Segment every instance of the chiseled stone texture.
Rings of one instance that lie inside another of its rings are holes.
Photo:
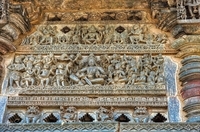
[[[127,123],[121,123],[120,126],[120,132],[199,132],[200,128],[200,124],[198,123],[194,124],[190,123],[192,124],[180,123],[150,123],[146,124],[146,123],[141,124]]]
[[[106,122],[104,123],[77,123],[55,124],[56,123],[48,124],[24,124],[18,125],[20,124],[9,124],[11,125],[4,124],[0,124],[0,131],[2,132],[6,131],[7,132],[43,132],[117,132],[118,130],[118,123],[110,122]]]
[[[3,119],[6,108],[7,101],[7,97],[5,96],[0,96],[0,123],[3,123]]]
[[[138,123],[120,123],[107,122],[103,123],[76,123],[56,124],[20,124],[22,125],[16,124],[9,124],[11,125],[5,124],[0,124],[0,131],[3,132],[51,132],[198,132],[200,129],[200,124],[198,123],[192,123],[188,124],[184,123]]]
[[[177,92],[176,78],[177,68],[177,64],[174,62],[173,62],[171,58],[167,57],[165,57],[164,67],[165,71],[165,77],[167,90],[168,100],[168,108],[169,122],[179,122],[181,121],[180,116],[180,103],[177,97],[176,98]]]

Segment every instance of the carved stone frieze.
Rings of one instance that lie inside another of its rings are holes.
[[[98,53],[129,53],[138,54],[147,52],[156,53],[176,53],[176,51],[170,48],[166,48],[170,41],[165,33],[159,32],[156,33],[152,31],[157,29],[151,25],[147,26],[139,24],[135,24],[131,26],[127,24],[123,26],[114,24],[108,25],[100,24],[102,25],[83,25],[85,24],[65,25],[61,24],[62,26],[45,25],[38,27],[37,31],[29,36],[26,37],[16,51],[19,52],[45,53],[52,52],[57,53],[62,52],[77,53],[77,51],[80,53],[89,53],[93,52]]]
[[[120,126],[120,132],[130,132],[147,131],[151,132],[168,131],[178,131],[176,132],[181,131],[198,131],[200,127],[199,124],[193,124],[179,123],[175,124],[174,122],[173,124],[167,123],[160,123],[156,124],[150,123],[151,124],[143,123],[138,124],[132,123],[121,123]]]
[[[63,52],[72,53],[77,53],[78,50],[81,54],[94,52],[98,54],[104,53],[105,54],[113,53],[118,53],[123,54],[121,53],[136,54],[142,54],[151,52],[152,53],[175,54],[177,53],[177,51],[173,49],[165,49],[165,45],[163,44],[158,44],[142,45],[124,44],[114,44],[108,45],[104,44],[100,45],[101,44],[95,45],[91,45],[87,44],[83,45],[66,44],[62,44],[58,45],[45,45],[47,46],[39,45],[34,45],[26,46],[24,45],[17,48],[17,53],[23,54],[22,53],[22,52],[25,53],[31,53],[29,52],[36,54],[47,53],[51,52],[57,54],[59,54]]]
[[[12,63],[7,67],[10,71],[8,75],[8,86],[10,91],[22,90],[21,94],[33,91],[34,90],[38,91],[40,95],[42,91],[55,90],[54,92],[59,90],[63,91],[74,91],[70,94],[80,93],[80,91],[85,91],[88,95],[88,92],[95,93],[101,90],[100,94],[110,90],[116,93],[120,92],[120,89],[126,93],[125,91],[137,91],[143,93],[149,93],[147,92],[149,89],[150,95],[152,90],[159,90],[156,92],[160,93],[164,92],[165,88],[164,69],[164,59],[162,55],[153,56],[149,54],[145,54],[139,57],[128,56],[125,54],[122,56],[116,54],[110,55],[98,55],[90,54],[85,56],[78,53],[77,55],[72,54],[68,55],[67,54],[55,55],[51,53],[46,55],[16,55]],[[109,87],[109,85],[113,85],[113,87]],[[85,87],[78,87],[83,86]]]
[[[196,122],[200,120],[199,104],[200,100],[200,96],[198,88],[200,85],[198,81],[200,77],[199,64],[199,58],[200,52],[198,35],[193,35],[199,33],[198,24],[191,25],[187,23],[199,22],[200,4],[197,0],[104,0],[97,1],[93,0],[13,0],[9,1],[3,0],[0,4],[0,54],[17,51],[15,53],[6,55],[4,63],[0,70],[5,68],[5,74],[2,86],[3,93],[8,97],[6,104],[2,103],[3,109],[6,112],[0,116],[1,118],[5,115],[3,122],[8,124],[9,126],[0,125],[0,131],[30,131],[46,131],[106,131],[110,132],[119,131],[171,131],[200,130],[198,124],[192,125],[172,124],[166,123],[167,125],[160,123],[163,122],[178,122],[182,120],[180,109],[181,103],[178,92],[182,86],[181,94],[184,100],[184,105],[183,109],[186,113],[189,122]],[[182,62],[183,66],[180,69],[179,80],[183,83],[177,86],[177,71],[181,61],[172,57],[176,54],[176,57],[184,58]],[[158,125],[151,122],[160,122]],[[19,125],[26,123],[23,127]],[[18,123],[19,127],[13,125]],[[128,124],[120,122],[130,122]],[[32,123],[32,127],[27,126]]]
[[[178,22],[183,23],[198,23],[200,20],[199,21],[200,9],[200,2],[198,1],[192,1],[178,0],[177,3],[177,12]]]
[[[132,95],[139,94],[144,95],[142,94],[157,95],[166,95],[166,88],[164,84],[162,85],[152,85],[154,86],[148,85],[140,85],[133,84],[135,85],[119,86],[115,85],[99,86],[76,86],[54,87],[46,87],[45,89],[41,88],[41,86],[34,87],[29,86],[31,87],[24,89],[20,89],[19,92],[20,95],[47,95],[51,94],[58,95],[94,95],[92,94],[99,95],[122,95]],[[12,91],[8,92],[11,94],[14,92]],[[16,89],[16,91],[14,90],[17,94],[18,93]]]
[[[96,130],[99,131],[101,130],[102,131],[116,132],[118,129],[118,123],[114,122],[109,122],[103,123],[105,122],[97,123],[90,123],[84,122],[86,123],[66,123],[61,125],[60,123],[54,124],[50,123],[46,124],[36,124],[32,125],[28,124],[23,124],[22,126],[19,124],[8,124],[10,125],[2,124],[0,126],[0,131],[26,131],[55,131],[59,132],[68,131],[83,131],[87,132]]]
[[[126,131],[132,132],[136,132],[144,130],[151,132],[155,132],[166,131],[198,131],[200,128],[200,124],[198,123],[153,123],[148,124],[146,123],[126,123],[108,122],[104,122],[98,123],[94,122],[92,123],[67,123],[62,125],[60,124],[36,124],[32,125],[28,124],[21,124],[23,125],[17,124],[9,124],[9,126],[6,124],[1,124],[0,126],[0,130],[3,131],[23,131],[27,130],[32,131],[54,131],[54,130],[59,132],[66,131],[72,131],[76,130],[79,131],[83,131],[83,130],[87,132],[95,130],[99,130],[113,132],[119,131],[117,130],[120,129],[119,132],[128,132]]]
[[[165,97],[157,97],[147,96],[143,97],[139,96],[130,97],[126,96],[118,97],[111,97],[101,96],[96,98],[92,98],[81,96],[38,96],[19,96],[21,97],[10,96],[8,99],[8,106],[33,106],[31,105],[40,106],[127,106],[142,106],[167,107],[167,98]]]
[[[160,122],[164,122],[168,119],[165,118],[166,115],[164,111],[161,114],[158,109],[157,113],[153,107],[147,107],[149,108],[143,106],[139,107],[134,107],[134,108],[130,110],[126,110],[123,108],[108,106],[92,107],[94,108],[85,109],[82,107],[64,106],[60,106],[60,109],[57,107],[54,108],[54,110],[47,110],[49,109],[45,108],[44,107],[42,111],[38,106],[28,106],[26,111],[23,110],[19,108],[11,109],[13,110],[8,110],[6,117],[5,122],[9,124],[13,124],[30,123],[28,124],[41,123],[45,124],[48,123],[60,123],[64,124],[67,123],[88,122],[134,122],[141,123]],[[154,111],[155,112],[151,112],[147,110],[150,109]]]
[[[143,25],[135,24],[131,26],[125,25],[126,26],[114,25],[105,25],[101,24],[103,25],[68,25],[61,27],[54,26],[49,25],[45,25],[38,27],[37,31],[31,35],[24,39],[24,40],[21,45],[45,45],[66,44],[166,44],[168,43],[168,39],[166,35],[165,34],[157,33],[158,34],[153,33],[147,25]],[[68,29],[67,31],[63,29]],[[151,26],[153,25],[148,25]],[[62,32],[65,31],[67,32]]]

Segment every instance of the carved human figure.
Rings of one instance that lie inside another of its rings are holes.
[[[55,58],[53,53],[49,53],[49,55],[47,55],[47,56],[43,58],[43,64],[50,65],[48,66],[56,64],[57,61],[56,58]]]
[[[116,44],[122,44],[123,42],[122,38],[121,37],[121,33],[119,33],[116,31],[115,30],[113,37],[113,42]]]
[[[113,39],[114,33],[115,31],[113,26],[106,26],[104,37],[105,41],[104,39],[104,44],[111,44],[111,43]]]
[[[138,70],[137,61],[135,57],[131,57],[129,56],[127,61],[126,70],[127,71],[131,69],[131,71],[138,72]]]
[[[50,74],[54,75],[53,69],[54,71],[55,67],[53,66],[52,65],[51,69],[49,69],[49,65],[45,64],[41,70],[41,71],[39,76],[41,85],[44,87],[44,86],[48,86],[50,82]]]
[[[156,57],[156,63],[159,65],[163,65],[164,61],[164,59],[161,53]]]
[[[25,81],[26,86],[28,87],[29,86],[33,86],[35,83],[35,69],[31,68],[33,67],[28,67],[26,70],[25,74],[24,72],[24,77],[23,77]]]
[[[76,72],[79,68],[80,65],[81,67],[80,61],[82,58],[82,56],[79,52],[76,56],[72,54],[68,56],[69,55],[63,55],[66,57],[62,60],[65,60],[66,64],[65,73],[67,77],[68,79],[69,77],[68,84],[73,85],[75,83],[79,85],[83,85],[83,84],[79,78],[80,77],[76,76]]]
[[[164,34],[157,34],[155,40],[156,38],[155,42],[159,44],[166,44],[168,40],[167,39],[166,35]]]
[[[176,8],[178,8],[177,11],[178,15],[178,19],[183,19],[181,20],[186,19],[187,19],[186,7],[181,4],[179,4],[181,5]]]
[[[35,45],[39,44],[40,38],[40,36],[36,34],[30,36],[28,36],[23,40],[21,44],[24,45]]]
[[[139,76],[136,81],[139,83],[146,83],[147,78],[144,71],[141,71]]]
[[[140,61],[141,64],[140,65],[142,71],[146,66],[148,69],[151,69],[152,65],[151,67],[152,59],[150,54],[144,54],[141,58],[141,63]]]
[[[126,71],[128,72],[128,76],[127,79],[128,77],[128,81],[127,85],[132,85],[136,82],[138,73],[137,62],[136,63],[136,58],[130,57],[129,58],[128,65],[126,67]]]
[[[154,34],[150,33],[146,33],[144,37],[144,39],[146,42],[146,44],[150,44],[148,45],[153,44],[154,44]]]
[[[136,82],[137,78],[137,73],[131,72],[128,74],[128,81],[127,85],[132,85]]]
[[[192,17],[192,19],[196,19],[196,17],[195,17],[197,13],[198,15],[198,19],[200,15],[200,1],[198,0],[184,0],[185,6],[188,6],[188,10],[189,10],[190,17]]]
[[[72,35],[72,44],[81,44],[81,26],[77,25],[74,29],[74,31]]]
[[[101,106],[98,110],[97,115],[97,120],[100,121],[113,121],[114,120],[113,115],[114,117],[113,113],[114,115],[114,109],[115,108],[111,107],[110,110],[105,108]]]
[[[41,114],[41,113],[38,106],[29,106],[27,109],[26,114],[25,112],[26,118],[26,123],[39,123],[40,119],[39,121]]]
[[[83,39],[82,39],[85,44],[97,44],[101,42],[102,36],[101,32],[98,32],[94,25],[93,25],[88,29],[88,33],[86,33],[83,37]]]
[[[56,80],[57,86],[65,86],[64,78],[66,73],[64,69],[64,65],[63,64],[59,64],[57,67],[56,72]]]
[[[51,26],[49,25],[46,27],[41,27],[39,28],[40,32],[44,35],[40,36],[40,39],[39,44],[42,45],[48,45],[53,43],[53,38],[50,33],[51,31]]]
[[[132,114],[134,122],[139,123],[148,123],[150,119],[150,117],[146,107],[136,107],[134,113],[133,111],[133,116]]]
[[[122,65],[120,61],[119,63],[117,63],[115,64],[115,68],[113,74],[113,79],[111,80],[113,80],[112,84],[125,84],[127,81],[126,75],[124,71],[122,70],[121,65]]]
[[[38,54],[35,58],[34,62],[33,63],[36,74],[39,75],[42,67],[43,67],[43,59],[41,54]]]
[[[77,75],[79,78],[83,78],[88,85],[99,84],[103,85],[105,80],[104,81],[105,74],[104,69],[96,64],[96,59],[94,55],[94,54],[91,53],[88,57],[87,62],[88,66],[85,67],[78,71]]]
[[[108,68],[107,72],[108,70],[108,84],[113,84],[114,83],[113,78],[113,73],[115,69],[115,66],[116,64],[121,62],[121,57],[119,55],[115,54],[114,54],[110,57],[109,62],[110,60],[110,65],[109,63],[107,70]]]
[[[102,62],[100,62],[102,67],[105,69],[108,68],[109,64],[110,66],[110,59],[108,55],[109,54],[105,54],[100,56],[100,61]]]
[[[29,67],[32,68],[33,66],[33,62],[35,61],[35,57],[32,55],[29,55],[25,56],[25,58],[23,60],[24,63],[27,69]]]
[[[164,83],[164,79],[165,81],[163,74],[164,73],[158,73],[158,74],[155,80],[158,82],[156,83]]]
[[[64,122],[74,122],[78,121],[78,116],[77,109],[75,107],[71,107],[65,108],[62,106],[60,106],[60,110],[61,120]]]
[[[9,70],[11,70],[9,74],[9,86],[13,87],[14,86],[14,82],[15,83],[17,87],[21,87],[20,84],[21,78],[21,74],[24,70],[25,72],[25,65],[22,61],[22,58],[24,58],[24,56],[16,56],[14,60],[14,63],[10,64],[8,67]]]
[[[148,76],[147,79],[147,83],[150,85],[155,85],[155,79],[156,73],[153,71],[151,71]]]
[[[143,37],[142,30],[140,26],[136,24],[136,25],[133,26],[131,32],[128,34],[131,42],[131,44],[139,44],[140,40],[141,41]]]

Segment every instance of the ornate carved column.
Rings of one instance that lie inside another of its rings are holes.
[[[3,55],[10,52],[14,52],[16,49],[13,43],[14,43],[15,39],[16,41],[19,37],[19,35],[23,34],[30,30],[30,25],[29,20],[27,16],[26,10],[20,5],[15,5],[9,4],[8,0],[3,0],[0,4],[0,80],[4,74],[4,68],[1,64],[2,60],[3,62],[4,57]],[[3,121],[3,117],[6,110],[7,98],[2,91],[1,89],[0,92],[0,123],[4,122]]]
[[[191,35],[187,36],[184,36],[178,39],[173,43],[173,47],[180,51],[179,52],[176,56],[184,59],[181,61],[182,65],[182,68],[180,69],[179,78],[182,83],[182,87],[181,94],[184,100],[184,105],[183,110],[188,114],[186,115],[188,119],[187,122],[199,122],[200,120],[200,42],[200,36],[198,35]]]

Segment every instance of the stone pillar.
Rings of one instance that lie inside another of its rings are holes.
[[[183,108],[184,111],[187,112],[188,122],[199,122],[200,120],[200,56],[194,55],[186,57],[182,61],[182,65],[183,65],[180,71],[179,78],[182,83],[183,89],[182,87],[181,94],[184,100],[185,105]]]
[[[179,57],[183,59],[181,62],[182,64],[179,75],[179,79],[182,83],[182,88],[181,93],[182,97],[184,100],[184,105],[183,110],[187,113],[186,117],[188,118],[187,121],[188,122],[199,122],[200,120],[200,42],[200,36],[198,35],[191,35],[189,36],[182,36],[184,37],[178,39],[173,43],[173,47],[180,51],[179,52],[177,55],[177,57]]]

